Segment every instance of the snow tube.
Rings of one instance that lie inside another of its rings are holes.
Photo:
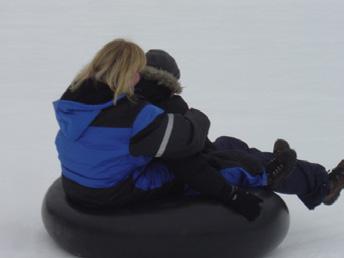
[[[278,246],[286,236],[289,226],[289,213],[287,207],[281,198],[273,192],[261,191],[254,192],[263,199],[261,215],[254,222],[249,222],[244,218],[234,213],[227,207],[217,201],[194,196],[181,199],[158,201],[154,201],[138,206],[105,212],[88,211],[74,206],[68,202],[63,191],[61,179],[57,179],[50,187],[45,196],[42,207],[42,219],[48,233],[62,248],[77,256],[92,258],[180,258],[256,258],[261,257]]]

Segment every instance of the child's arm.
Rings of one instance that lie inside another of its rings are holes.
[[[184,115],[168,113],[163,113],[159,115],[150,123],[146,127],[134,134],[130,141],[129,151],[134,156],[145,156],[169,158],[175,159],[190,156],[201,151],[204,147],[210,124],[210,122],[206,115],[200,111],[195,109],[190,109]],[[150,105],[149,105],[154,113],[154,105]],[[134,123],[133,131],[136,132]]]
[[[171,90],[166,87],[162,85],[154,84],[149,84],[149,87],[142,82],[140,86],[135,89],[135,93],[142,97],[147,101],[159,107],[168,113],[182,114],[183,115],[190,109],[186,101],[179,95],[175,95]],[[216,150],[209,138],[206,139],[205,145],[203,151],[207,151]]]

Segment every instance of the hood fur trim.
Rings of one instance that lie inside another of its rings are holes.
[[[144,79],[148,80],[157,81],[157,84],[167,88],[171,90],[173,94],[179,94],[182,92],[182,88],[178,80],[170,73],[163,70],[161,70],[151,66],[146,66],[141,73],[141,75]]]

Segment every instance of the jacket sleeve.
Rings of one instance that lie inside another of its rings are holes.
[[[206,115],[200,111],[195,109],[191,109],[184,114],[186,115],[167,113],[162,113],[156,116],[154,120],[153,120],[142,129],[142,125],[139,131],[135,128],[140,124],[140,114],[134,123],[133,128],[133,135],[130,140],[129,147],[130,154],[134,156],[146,156],[166,158],[175,159],[190,156],[201,151],[204,147],[210,125],[210,122]]]

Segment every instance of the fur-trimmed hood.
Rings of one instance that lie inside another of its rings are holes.
[[[150,66],[146,66],[141,73],[142,78],[149,81],[156,81],[156,84],[167,88],[171,91],[172,94],[180,94],[182,91],[182,87],[176,77],[175,77],[170,73],[166,71]]]

